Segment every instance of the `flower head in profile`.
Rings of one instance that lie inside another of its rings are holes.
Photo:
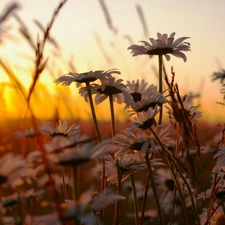
[[[174,35],[175,37],[175,33],[174,32],[169,35],[169,38],[167,34],[165,34],[157,33],[157,39],[152,38],[148,38],[150,42],[144,41],[139,41],[144,44],[142,45],[132,45],[127,49],[131,50],[132,56],[141,55],[145,54],[146,55],[150,55],[148,56],[153,57],[153,55],[164,55],[169,62],[170,58],[170,54],[176,57],[181,58],[186,62],[187,58],[183,51],[190,51],[190,45],[188,42],[184,42],[184,40],[188,39],[188,37],[182,37],[175,40]]]
[[[211,215],[210,214],[210,218],[208,221],[209,216],[208,214],[208,210],[207,208],[203,208],[203,212],[199,215],[200,219],[200,224],[203,225],[207,224],[214,225],[221,225],[225,224],[225,216],[222,206],[221,206],[217,208],[215,212]]]
[[[125,86],[122,82],[124,81],[121,79],[116,80],[114,76],[113,78],[105,79],[106,80],[101,80],[101,84],[94,84],[84,87],[80,88],[79,92],[84,98],[87,102],[88,97],[87,88],[91,89],[91,93],[94,94],[96,94],[95,99],[96,104],[99,104],[109,97],[112,97],[113,101],[118,103],[120,104],[125,102],[129,102],[131,101],[131,97]]]
[[[158,106],[157,105],[153,108],[149,108],[147,111],[139,112],[137,113],[137,117],[134,117],[134,121],[135,120],[131,125],[131,130],[140,129],[145,130],[149,129],[154,125],[156,125],[155,118],[159,111],[160,110]]]
[[[106,139],[100,143],[94,146],[93,139],[81,139],[77,142],[73,142],[70,140],[64,138],[66,137],[54,137],[52,141],[52,142],[49,143],[45,145],[45,147],[49,154],[48,155],[49,159],[55,164],[71,166],[80,165],[90,161],[97,161],[104,158],[104,157],[110,153],[112,153],[113,149],[111,143],[111,139]]]
[[[214,72],[211,77],[212,77],[212,81],[220,80],[221,83],[223,83],[225,79],[225,70],[223,69],[219,72]]]
[[[122,179],[121,181],[123,182],[132,174],[138,171],[147,169],[146,161],[145,156],[138,151],[132,151],[131,153],[125,154],[127,153],[120,155],[117,159],[109,158],[106,161],[106,168],[105,168],[107,180],[110,184],[113,184],[118,182],[117,165],[117,163],[120,167],[120,170],[122,174]],[[160,159],[155,158],[150,160],[152,166],[158,165],[162,165],[161,160],[162,159]]]
[[[131,131],[127,129],[122,131],[120,131],[122,132],[117,134],[113,137],[113,141],[114,145],[119,149],[115,152],[115,156],[116,158],[124,154],[133,152],[134,150],[139,151],[143,154],[146,154],[147,150],[152,147],[151,145],[152,140],[142,131],[140,131],[135,134]]]
[[[75,73],[71,72],[60,77],[53,81],[57,84],[62,83],[62,85],[67,86],[69,86],[72,82],[76,82],[76,86],[78,87],[82,84],[81,83],[89,84],[99,79],[102,80],[109,78],[112,78],[112,74],[120,74],[120,71],[116,69],[110,69],[112,70],[105,71],[99,70],[95,71],[91,71],[83,73]]]
[[[80,126],[75,124],[74,124],[68,128],[68,121],[63,121],[63,123],[60,119],[56,126],[55,128],[52,124],[53,123],[48,122],[47,124],[43,123],[42,124],[41,131],[48,134],[53,137],[56,136],[65,136],[65,137],[74,135],[80,132]]]
[[[200,105],[194,106],[193,107],[192,99],[190,96],[186,95],[182,97],[179,97],[179,100],[177,100],[177,107],[173,107],[175,108],[173,109],[172,110],[174,102],[170,102],[171,108],[166,106],[169,111],[168,111],[170,118],[174,118],[179,122],[181,122],[182,116],[179,115],[184,114],[190,119],[190,120],[200,118],[202,117],[202,113],[201,111],[197,111],[197,109],[199,106]]]

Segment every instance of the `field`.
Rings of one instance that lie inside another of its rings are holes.
[[[47,60],[55,55],[46,56],[46,46],[52,45],[55,50],[60,48],[51,33],[52,28],[67,0],[59,2],[46,27],[35,19],[34,23],[41,31],[41,37],[35,40],[24,22],[16,13],[19,6],[13,2],[0,17],[0,30],[4,30],[6,21],[13,17],[19,25],[19,33],[34,52],[33,66],[28,89],[14,68],[0,57],[1,72],[8,76],[8,82],[1,81],[0,86],[1,101],[0,142],[0,225],[12,224],[41,225],[55,224],[96,225],[143,224],[166,225],[194,224],[201,225],[225,225],[224,185],[225,169],[225,130],[223,121],[217,123],[207,122],[199,108],[201,102],[200,93],[185,93],[181,90],[174,70],[166,71],[166,65],[170,58],[176,58],[186,63],[187,59],[186,55],[191,49],[188,36],[176,38],[176,32],[170,34],[158,33],[156,39],[150,38],[137,44],[131,44],[128,49],[133,57],[157,58],[157,65],[155,69],[153,83],[139,77],[125,81],[119,69],[93,70],[78,73],[73,65],[69,63],[71,72],[66,73],[56,72],[57,66]],[[212,81],[220,81],[221,89],[221,98],[224,94],[224,85],[225,71],[221,71],[212,73]],[[110,22],[110,16],[104,1],[99,1],[110,30],[116,36],[116,31]],[[51,83],[41,82],[41,77],[50,73]],[[143,26],[146,30],[143,12],[139,6],[137,7]],[[223,101],[219,103],[223,108]]]

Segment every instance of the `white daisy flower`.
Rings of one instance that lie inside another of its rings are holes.
[[[116,69],[110,69],[112,70],[105,71],[99,70],[95,71],[91,71],[84,73],[75,73],[71,72],[62,76],[55,80],[53,81],[57,84],[62,83],[62,85],[67,86],[69,86],[72,82],[76,82],[76,86],[78,87],[82,84],[81,83],[89,84],[99,79],[102,80],[109,78],[112,78],[112,74],[120,74],[120,71]]]
[[[47,134],[48,134],[53,137],[58,135],[65,136],[65,137],[74,135],[80,132],[80,125],[72,124],[68,129],[68,121],[66,121],[66,120],[62,122],[63,121],[59,120],[55,128],[52,123],[48,122],[46,123],[48,124],[42,123],[41,131]]]
[[[117,163],[118,163],[122,172],[122,179],[121,181],[123,182],[132,174],[140,170],[144,170],[147,169],[146,160],[144,155],[137,151],[134,151],[128,154],[124,154],[117,158],[118,159],[108,158],[106,161],[106,173],[107,181],[111,184],[117,183],[118,181]],[[150,160],[152,166],[158,165],[162,165],[161,160],[162,159],[155,159],[157,158]]]
[[[218,171],[223,170],[224,172],[225,168],[225,146],[221,146],[223,147],[220,147],[219,151],[214,155],[214,158],[217,158],[216,164],[213,169],[212,172],[215,173],[220,172]]]
[[[132,110],[128,112],[132,112],[131,113],[130,115],[134,115],[135,113],[140,112],[146,111],[150,108],[154,108],[157,105],[161,107],[162,107],[162,105],[168,102],[167,97],[169,96],[164,96],[165,91],[161,93],[158,92],[156,87],[155,85],[147,95],[143,95],[143,97],[141,101],[138,101],[130,105],[130,106]]]
[[[131,99],[131,97],[125,86],[122,82],[124,81],[121,79],[116,80],[115,78],[111,78],[109,79],[102,80],[100,85],[98,84],[94,84],[84,87],[80,88],[79,93],[83,96],[86,101],[88,100],[88,96],[87,89],[91,89],[91,93],[94,94],[96,94],[95,98],[95,102],[96,104],[100,104],[102,102],[110,96],[112,96],[114,102],[116,102],[120,104],[125,102],[130,103]]]
[[[149,38],[150,42],[150,43],[146,41],[139,41],[144,44],[142,45],[132,45],[127,49],[131,50],[132,56],[141,55],[145,54],[150,56],[150,59],[154,55],[164,55],[169,62],[170,58],[170,54],[176,57],[181,58],[186,62],[187,58],[183,51],[190,51],[190,45],[188,42],[184,42],[184,40],[188,39],[188,37],[183,37],[179,38],[176,40],[174,40],[175,32],[171,33],[169,38],[167,34],[163,34],[157,33],[157,39]]]
[[[223,211],[223,208],[220,206],[213,214],[211,218],[210,218],[209,222],[208,220],[209,216],[208,213],[208,209],[204,208],[203,209],[202,213],[199,215],[200,219],[200,224],[203,225],[207,224],[212,225],[221,225],[225,224],[225,215]],[[208,221],[208,223],[206,223],[207,221]]]
[[[147,111],[137,112],[137,117],[134,117],[134,121],[131,125],[130,131],[131,130],[141,129],[144,130],[149,129],[154,125],[156,125],[155,117],[158,113],[160,110],[160,109],[157,105],[153,108],[149,108]]]
[[[48,154],[48,158],[54,163],[62,165],[67,165],[72,166],[85,163],[85,162],[92,161],[96,161],[102,159],[106,156],[114,151],[112,144],[112,140],[111,139],[107,139],[98,144],[94,146],[93,142],[89,141],[85,142],[80,139],[81,144],[79,144],[79,141],[74,147],[71,141],[67,141],[61,137],[54,137],[54,138],[53,142],[58,143],[62,143],[60,149],[57,145],[57,148],[53,148],[52,150],[52,146],[49,148],[50,152]]]
[[[131,81],[133,82],[127,81],[126,87],[127,85],[127,90],[130,94],[132,96],[132,100],[131,104],[135,104],[137,102],[142,102],[143,97],[144,98],[147,98],[152,92],[156,92],[157,90],[157,86],[153,85],[154,84],[148,85],[148,81],[147,83],[143,78],[141,81],[138,79],[135,81],[136,80]]]
[[[30,169],[23,158],[22,155],[14,155],[11,153],[5,153],[0,159],[0,185],[18,186],[24,183],[24,179],[29,175],[29,169]]]
[[[140,151],[142,154],[146,154],[147,150],[152,147],[153,147],[154,143],[152,143],[152,140],[142,131],[141,130],[136,133],[138,134],[135,134],[131,131],[127,129],[126,129],[115,135],[112,140],[113,140],[113,144],[119,149],[115,151],[115,156],[116,158],[123,154],[127,153],[131,153],[134,150]]]
[[[183,110],[184,111],[188,117],[192,120],[193,119],[201,118],[202,117],[202,113],[201,111],[197,111],[197,108],[201,105],[193,106],[192,103],[192,98],[190,96],[184,95],[186,96],[181,97],[181,102],[178,106],[181,108],[176,110],[178,111],[177,112],[173,112],[175,111],[173,110],[171,105],[171,107],[166,106],[167,109],[169,110],[168,113],[170,117],[171,118],[175,118],[179,123],[179,115],[176,114],[179,114],[179,110],[181,114]],[[170,105],[174,103],[170,102],[169,102]]]

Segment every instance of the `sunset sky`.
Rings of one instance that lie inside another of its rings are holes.
[[[55,90],[62,88],[54,85],[52,80],[70,71],[69,64],[71,60],[77,72],[85,72],[91,70],[106,70],[117,67],[122,73],[120,77],[125,80],[130,79],[144,78],[151,83],[157,84],[155,72],[157,68],[157,57],[150,59],[146,56],[140,56],[132,57],[127,48],[132,44],[138,44],[138,41],[146,40],[150,37],[157,38],[157,32],[170,34],[176,32],[175,39],[185,36],[191,38],[187,40],[191,45],[191,51],[186,53],[187,59],[185,64],[182,59],[172,57],[169,62],[165,61],[166,69],[169,76],[171,66],[173,66],[177,81],[183,94],[191,93],[201,93],[200,103],[206,120],[224,121],[225,117],[224,112],[225,108],[215,103],[217,101],[222,101],[223,97],[220,93],[220,86],[219,82],[212,83],[210,77],[214,73],[225,67],[225,29],[223,24],[224,18],[225,1],[219,0],[191,0],[187,1],[181,0],[170,1],[166,0],[157,1],[141,0],[105,0],[112,25],[110,29],[99,0],[68,0],[58,15],[51,31],[51,36],[55,38],[61,49],[57,50],[50,46],[46,48],[45,57],[49,56],[49,70],[51,74],[43,74],[41,78],[42,83]],[[28,44],[17,32],[18,24],[14,18],[10,18],[4,26],[9,25],[9,29],[5,35],[0,36],[0,57],[12,68],[27,89],[31,81],[32,59],[34,59],[34,54]],[[53,12],[60,1],[54,0],[19,0],[20,8],[16,12],[26,25],[35,40],[42,38],[42,34],[33,21],[34,18],[46,27],[51,18]],[[143,29],[143,24],[137,11],[138,6],[142,11],[146,22],[147,31]],[[11,1],[7,0],[1,0],[0,15],[2,14]],[[0,82],[9,82],[8,77],[1,71]]]

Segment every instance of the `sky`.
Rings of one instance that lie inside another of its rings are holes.
[[[175,39],[182,37],[191,37],[187,40],[191,45],[191,51],[186,53],[187,62],[173,56],[169,62],[165,61],[165,65],[168,75],[172,66],[176,74],[176,80],[183,94],[194,93],[201,93],[201,97],[196,103],[201,103],[201,109],[206,120],[213,121],[221,121],[225,120],[224,107],[215,103],[224,99],[220,92],[220,82],[212,82],[210,76],[225,67],[225,30],[222,22],[225,18],[225,1],[219,0],[188,0],[175,0],[171,1],[165,0],[158,1],[140,0],[104,0],[110,16],[113,29],[110,29],[107,22],[99,0],[68,0],[61,10],[52,27],[51,34],[60,46],[60,51],[50,46],[46,50],[46,54],[49,58],[49,70],[51,75],[42,75],[40,81],[48,85],[50,90],[54,85],[51,80],[71,71],[68,64],[71,60],[77,72],[84,72],[92,70],[106,70],[117,67],[121,72],[120,78],[125,80],[143,78],[150,83],[158,84],[155,72],[157,68],[157,57],[151,59],[146,56],[140,56],[132,57],[127,48],[132,44],[137,44],[142,40],[148,41],[149,37],[157,38],[157,32],[170,34],[176,32]],[[8,32],[13,38],[3,37],[0,46],[0,58],[4,60],[17,71],[17,75],[27,88],[31,81],[30,69],[32,70],[34,54],[29,46],[17,32],[18,23],[11,17],[7,23],[10,27]],[[41,32],[34,23],[34,19],[38,20],[45,28],[50,20],[53,12],[60,1],[54,0],[19,0],[20,8],[17,12],[31,32],[34,40],[41,39]],[[144,30],[139,16],[137,12],[137,7],[141,7],[146,23],[147,30]],[[1,0],[0,15],[11,1],[7,0]],[[7,76],[2,73],[0,77],[0,82],[8,82]]]

